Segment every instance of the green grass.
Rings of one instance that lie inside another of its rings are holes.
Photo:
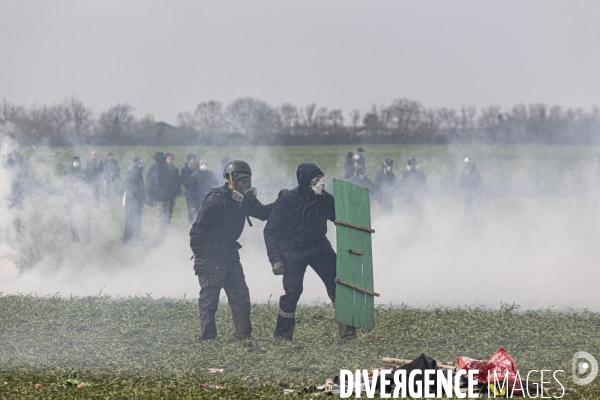
[[[413,358],[423,353],[440,360],[454,360],[460,355],[486,359],[499,347],[503,347],[512,355],[521,371],[533,369],[561,369],[568,372],[561,383],[573,387],[570,372],[572,354],[583,349],[595,355],[600,354],[600,315],[587,312],[557,312],[545,310],[521,312],[506,305],[501,310],[432,308],[428,309],[392,308],[379,307],[375,313],[376,327],[372,332],[360,332],[360,343],[344,345],[338,341],[332,306],[299,307],[296,335],[292,343],[275,341],[270,337],[276,320],[276,304],[254,304],[252,308],[254,340],[237,341],[232,338],[230,310],[222,303],[217,315],[219,336],[215,341],[197,343],[198,326],[197,303],[189,300],[158,299],[136,297],[116,299],[101,295],[95,297],[71,298],[19,296],[0,296],[0,398],[72,398],[278,398],[281,394],[281,385],[300,390],[306,386],[323,384],[325,379],[338,375],[340,369],[360,369],[381,366],[382,356]],[[597,381],[577,391],[583,398],[592,399],[600,397],[600,385]],[[200,384],[223,385],[228,389],[208,391],[200,388]],[[67,384],[68,378],[84,382],[85,388],[78,389]],[[208,368],[224,368],[223,374],[209,374]],[[34,388],[38,382],[43,388]]]

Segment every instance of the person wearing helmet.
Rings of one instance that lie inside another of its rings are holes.
[[[406,197],[406,202],[407,210],[411,218],[415,221],[420,221],[422,217],[424,200],[427,193],[427,182],[426,175],[418,169],[418,164],[416,158],[412,157],[407,161],[407,171],[403,174],[401,187],[403,192]]]
[[[389,215],[393,214],[393,201],[398,187],[398,183],[393,170],[394,159],[386,158],[382,162],[382,168],[375,174],[374,181],[374,192],[373,197],[378,202],[381,215]]]
[[[326,286],[327,293],[332,302],[335,302],[336,254],[326,236],[327,230],[327,221],[335,221],[335,209],[333,196],[325,191],[324,174],[314,163],[299,164],[296,172],[298,184],[296,188],[284,193],[275,205],[264,230],[264,237],[268,255],[274,274],[283,276],[284,295],[280,297],[277,323],[273,338],[283,340],[292,340],[295,328],[295,311],[303,289],[303,281],[307,266],[311,266]],[[357,340],[355,327],[338,323],[339,335],[342,340]]]
[[[481,206],[481,199],[483,192],[483,179],[477,170],[475,162],[466,157],[464,163],[459,182],[459,189],[463,192],[464,210],[463,227],[468,224],[472,224],[475,230],[476,235],[480,235],[480,228],[476,210]]]
[[[82,235],[86,244],[90,244],[92,239],[91,234],[91,202],[94,197],[93,188],[90,183],[90,178],[86,171],[81,166],[81,162],[80,157],[74,156],[70,167],[63,173],[64,190],[67,201],[66,209],[70,218],[70,224],[72,236],[72,241],[76,243],[80,242],[79,231]]]
[[[214,339],[217,335],[215,316],[219,303],[221,289],[225,290],[232,313],[234,336],[239,339],[251,338],[252,328],[250,318],[250,297],[239,255],[239,250],[242,246],[237,242],[244,228],[246,221],[251,225],[249,217],[265,221],[271,213],[273,204],[263,205],[256,197],[256,189],[252,187],[252,172],[249,164],[241,160],[231,160],[224,166],[223,177],[226,181],[223,186],[211,189],[198,210],[197,217],[190,230],[190,245],[194,255],[194,269],[200,284],[199,308],[201,331],[201,340]]]
[[[143,176],[143,163],[140,157],[135,157],[132,162],[131,167],[126,176],[126,189],[124,198],[125,208],[125,223],[123,240],[123,244],[129,246],[139,246],[142,223],[142,214],[145,197],[145,186]]]

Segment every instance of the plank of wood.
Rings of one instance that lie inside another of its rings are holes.
[[[335,278],[335,282],[348,286],[352,288],[374,296],[378,297],[381,295],[377,293],[353,284],[338,278]]]
[[[337,225],[342,225],[350,227],[368,232],[373,233],[375,233],[375,230],[362,226],[354,224],[339,220],[335,219],[334,222]]]

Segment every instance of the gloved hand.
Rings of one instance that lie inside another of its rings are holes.
[[[256,188],[250,188],[245,191],[244,196],[243,202],[247,204],[249,207],[253,207],[256,203],[257,202],[256,193]]]
[[[283,261],[277,261],[276,263],[272,264],[272,270],[275,276],[276,275],[283,275],[285,271],[284,265]]]

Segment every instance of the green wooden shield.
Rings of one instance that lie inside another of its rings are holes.
[[[337,243],[336,298],[335,311],[336,321],[345,324],[370,330],[374,328],[374,296],[380,296],[374,292],[372,250],[372,243],[371,234],[375,232],[371,228],[369,190],[342,180],[334,179],[334,187]]]

